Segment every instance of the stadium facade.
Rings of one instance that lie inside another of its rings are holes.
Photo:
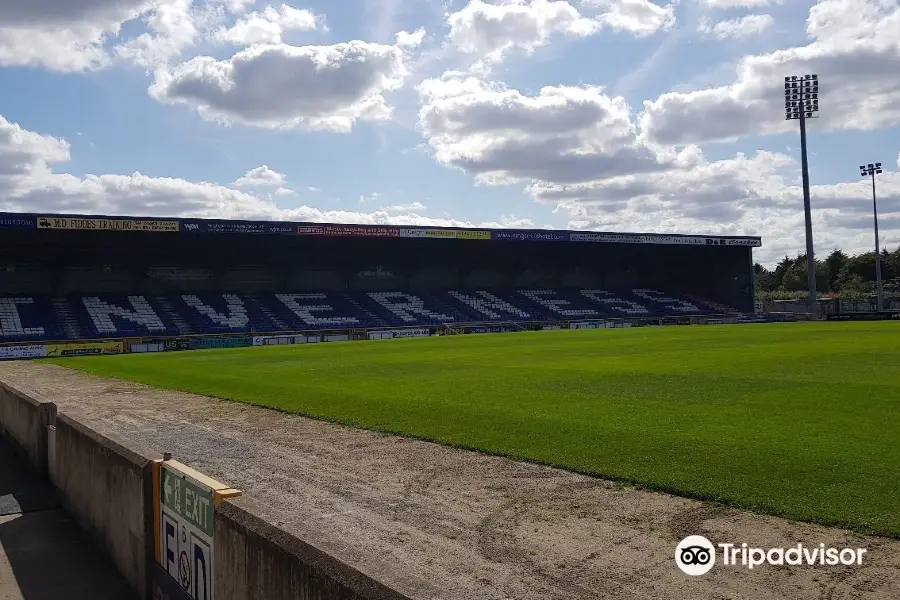
[[[543,324],[612,318],[635,319],[754,312],[752,248],[761,246],[760,237],[739,237],[542,230],[481,229],[103,216],[0,213],[0,250],[4,267],[0,275],[0,344],[157,337],[161,340],[194,336],[340,331],[345,332],[411,327],[432,331],[457,324]]]

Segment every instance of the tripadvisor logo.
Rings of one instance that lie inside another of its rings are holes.
[[[744,568],[751,570],[765,564],[773,565],[812,566],[861,565],[867,548],[842,548],[826,547],[824,543],[814,546],[806,546],[800,543],[788,548],[771,548],[767,549],[751,547],[747,544],[721,543],[715,545],[703,536],[693,535],[685,538],[678,544],[675,554],[675,562],[679,569],[688,575],[699,576],[707,573],[715,566],[717,559],[716,545],[720,549],[722,566]]]

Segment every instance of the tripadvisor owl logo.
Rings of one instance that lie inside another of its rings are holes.
[[[677,546],[675,556],[676,563],[680,570],[689,575],[694,576],[702,575],[708,572],[715,564],[715,548],[711,542],[705,537],[697,535],[692,535],[683,539]]]

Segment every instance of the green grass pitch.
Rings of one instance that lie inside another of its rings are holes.
[[[437,338],[62,359],[53,362],[92,373],[245,402],[362,427],[414,436],[447,444],[541,462],[656,489],[782,516],[900,538],[900,322],[676,327],[459,336]]]

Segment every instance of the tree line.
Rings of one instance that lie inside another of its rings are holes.
[[[837,248],[823,260],[815,260],[817,292],[821,295],[838,296],[848,298],[865,298],[875,293],[876,283],[876,266],[875,253],[871,252],[850,256]],[[785,256],[771,271],[757,262],[754,266],[757,300],[775,299],[800,298],[805,296],[807,288],[807,255],[803,253],[794,258]],[[900,295],[900,247],[891,252],[885,249],[881,253],[882,278],[886,295]]]

